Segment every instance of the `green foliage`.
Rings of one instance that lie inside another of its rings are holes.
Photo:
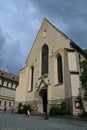
[[[60,113],[60,108],[57,106],[53,106],[55,105],[51,106],[49,114],[52,115],[59,115]]]
[[[30,104],[26,105],[27,104],[23,105],[24,109],[24,113],[28,110],[30,110],[31,113],[32,109],[32,108]]]
[[[64,115],[68,113],[68,106],[66,102],[67,101],[62,101],[61,106],[61,114],[62,114]]]
[[[24,104],[20,103],[18,105],[18,113],[22,113],[22,109],[20,109],[24,106],[22,105]]]
[[[87,93],[86,95],[87,91],[87,60],[85,60],[81,62],[81,69],[82,67],[81,75],[82,87],[85,91],[85,93],[84,98],[87,99]]]
[[[85,52],[86,53],[87,53],[87,49],[83,51]]]
[[[68,106],[66,102],[67,101],[61,101],[63,102],[59,105],[53,105],[51,106],[49,114],[52,115],[63,115],[68,114]]]
[[[25,113],[26,113],[27,110],[30,110],[31,113],[32,109],[31,105],[27,104],[29,105],[24,104],[24,105],[21,103],[19,103],[18,106],[18,113],[21,113],[19,114],[23,113],[22,114]]]

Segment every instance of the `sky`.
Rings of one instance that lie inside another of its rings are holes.
[[[19,75],[21,69],[25,67],[25,62],[26,60],[33,43],[39,30],[41,25],[44,18],[46,18],[55,26],[61,31],[64,33],[78,45],[83,49],[87,49],[87,0],[0,0],[0,69],[5,70],[7,66],[8,68],[8,72],[14,74]]]

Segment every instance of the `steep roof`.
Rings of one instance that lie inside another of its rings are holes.
[[[57,28],[50,22],[45,18],[44,19],[40,28],[34,41],[31,49],[29,53],[30,54],[36,39],[42,26],[45,21],[48,23],[57,31],[66,39],[69,39],[70,41],[70,45],[75,49],[81,53],[87,58],[87,54],[74,42],[65,34],[62,32]],[[29,55],[28,56],[26,60],[26,64],[29,56]]]
[[[83,49],[82,49],[75,43],[71,40],[70,44],[74,49],[79,50],[77,51],[84,55],[87,60],[87,55]]]
[[[74,42],[65,34],[62,32],[51,23],[45,18],[46,21],[54,28],[59,32],[63,35],[62,36],[70,40],[71,41],[70,44],[73,48],[77,50],[81,53],[87,58],[87,54]]]
[[[2,70],[0,70],[0,77],[1,77],[12,80],[12,81],[19,82],[19,77],[11,73],[6,72]]]
[[[67,39],[71,40],[69,37],[57,28],[49,21],[45,18],[44,18],[43,22],[45,20],[46,21],[55,29],[62,34],[62,36],[66,38]]]

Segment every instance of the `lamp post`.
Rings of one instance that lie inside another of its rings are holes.
[[[48,108],[48,101],[47,99],[46,110],[45,120],[48,120],[48,114],[47,110]]]
[[[46,92],[47,100],[46,107],[46,111],[45,120],[48,120],[48,91],[49,79],[48,82],[46,86]]]
[[[38,97],[37,96],[38,87],[38,83],[36,83],[35,90],[35,108],[36,112],[38,107],[37,106]]]

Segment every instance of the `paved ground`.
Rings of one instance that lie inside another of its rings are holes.
[[[34,116],[26,117],[25,115],[21,115],[15,114],[11,115],[9,112],[9,114],[1,112],[0,113],[0,130],[87,130],[87,122],[85,121],[79,121],[75,119],[74,121],[74,119],[64,118],[51,118],[50,116],[49,120],[45,120],[44,117],[45,116]]]

